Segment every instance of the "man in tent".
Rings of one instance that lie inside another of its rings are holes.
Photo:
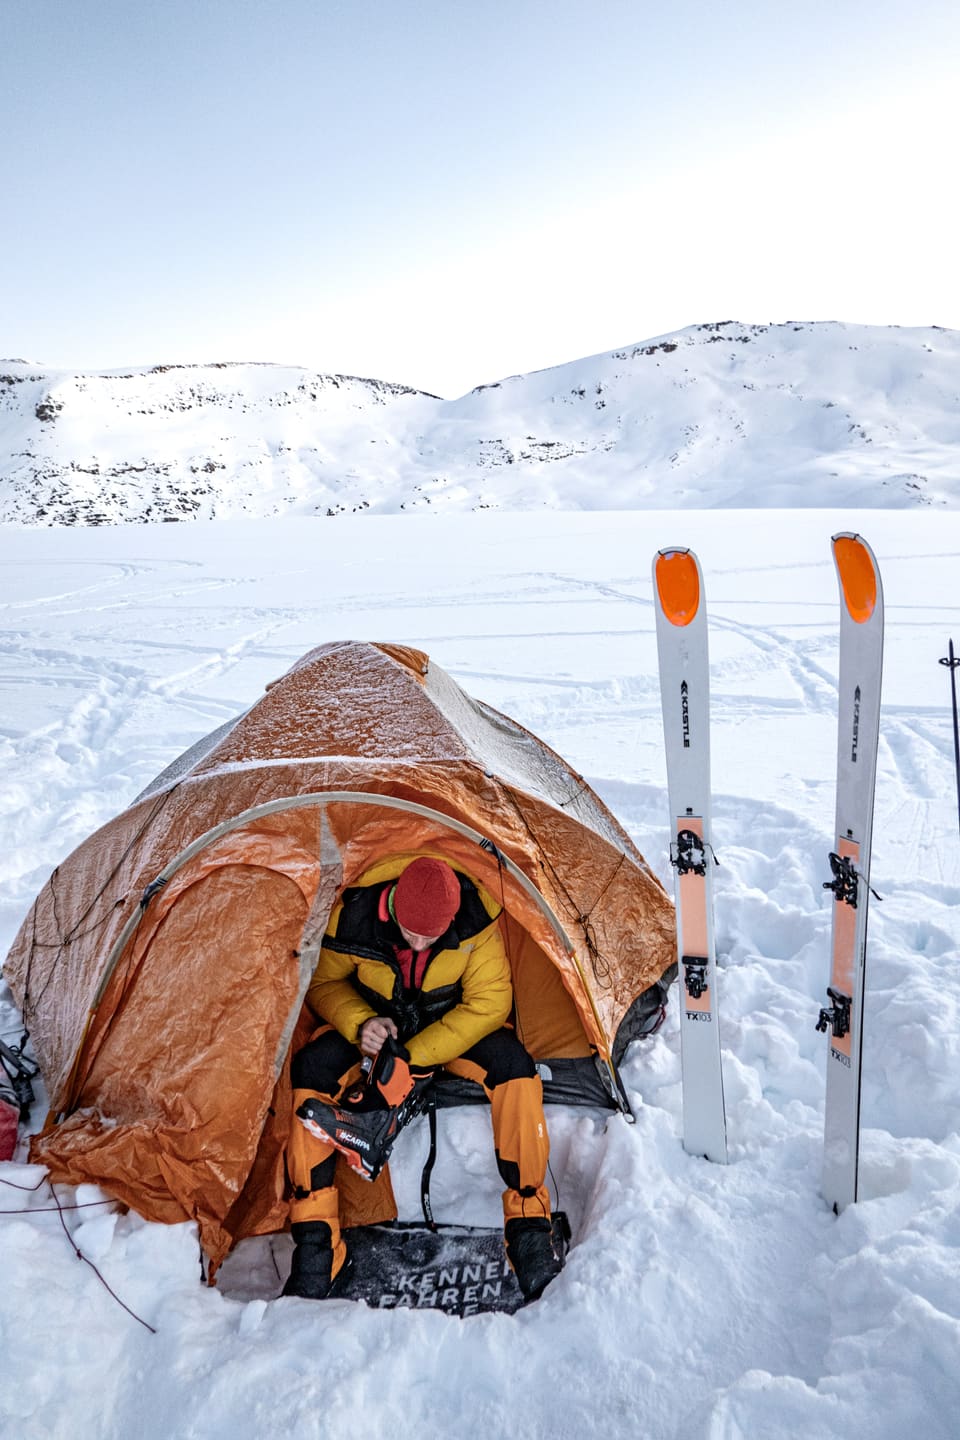
[[[287,1169],[294,1193],[289,1212],[296,1249],[284,1294],[321,1299],[333,1293],[346,1258],[334,1177],[336,1153],[328,1132],[311,1120],[309,1101],[338,1101],[358,1085],[365,1061],[375,1063],[385,1047],[396,1055],[384,1104],[400,1102],[418,1080],[440,1067],[480,1083],[490,1101],[497,1166],[506,1186],[503,1196],[507,1255],[526,1299],[535,1299],[561,1268],[552,1240],[549,1195],[544,1183],[549,1150],[540,1079],[529,1055],[508,1023],[513,1003],[510,968],[498,922],[498,904],[466,874],[433,855],[385,860],[344,893],[332,912],[307,1002],[325,1024],[292,1060],[295,1118],[287,1151]]]

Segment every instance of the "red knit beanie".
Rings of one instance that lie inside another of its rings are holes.
[[[398,878],[393,897],[393,912],[398,924],[415,935],[429,937],[438,937],[446,931],[458,911],[461,895],[457,876],[450,866],[441,860],[428,857],[420,857],[411,862]]]

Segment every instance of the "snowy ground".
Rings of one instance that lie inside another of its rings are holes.
[[[947,673],[936,661],[960,635],[960,515],[802,511],[335,519],[86,530],[0,530],[0,947],[4,952],[49,869],[191,741],[248,704],[308,647],[331,638],[391,639],[421,645],[469,689],[534,729],[589,777],[666,880],[670,877],[649,561],[660,545],[692,544],[703,563],[711,614],[718,927],[730,1166],[715,1167],[682,1151],[676,1009],[657,1039],[632,1048],[624,1071],[638,1121],[552,1110],[553,1178],[576,1240],[565,1271],[537,1305],[516,1315],[453,1320],[438,1314],[268,1299],[280,1286],[263,1243],[229,1263],[220,1290],[201,1286],[194,1228],[154,1226],[115,1211],[94,1188],[58,1192],[72,1240],[155,1335],[120,1308],[68,1244],[40,1171],[22,1163],[0,1165],[0,1422],[21,1440],[225,1440],[232,1436],[389,1434],[395,1440],[461,1435],[699,1440],[869,1435],[871,1440],[956,1436],[960,1395],[960,864]],[[832,830],[838,606],[828,538],[838,529],[862,530],[877,552],[885,583],[888,635],[875,836],[866,1030],[862,1202],[836,1219],[818,1194],[826,1042],[813,1028],[827,978],[830,907],[822,888]],[[485,1110],[444,1113],[433,1195],[439,1219],[497,1223],[500,1199]],[[415,1218],[424,1135],[414,1126],[400,1138],[394,1170],[402,1213]],[[0,1035],[17,1040],[17,1015],[0,983]]]

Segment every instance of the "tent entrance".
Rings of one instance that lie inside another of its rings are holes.
[[[365,791],[325,791],[282,797],[245,810],[200,835],[164,866],[145,890],[138,908],[128,919],[107,957],[88,1020],[88,1033],[122,956],[142,923],[146,909],[182,869],[212,847],[239,846],[244,838],[236,832],[256,832],[263,824],[273,828],[274,818],[290,811],[307,811],[341,806],[393,811],[428,822],[439,844],[446,838],[459,853],[450,855],[456,861],[462,854],[466,868],[480,876],[492,865],[519,889],[519,899],[563,957],[568,973],[566,984],[554,962],[515,919],[508,920],[507,938],[513,949],[518,1018],[522,1037],[536,1059],[585,1060],[599,1058],[601,1085],[607,1104],[613,1103],[632,1119],[597,1010],[591,986],[581,966],[574,943],[536,885],[489,838],[462,821],[414,801]],[[321,813],[320,866],[326,870],[323,835],[327,815]],[[588,1020],[594,1033],[591,1040],[585,1027]],[[576,999],[568,986],[576,983]]]

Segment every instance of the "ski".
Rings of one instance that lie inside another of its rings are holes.
[[[828,1034],[822,1193],[835,1212],[857,1200],[863,1009],[872,825],[878,744],[883,641],[883,596],[879,571],[871,549],[859,535],[844,532],[833,537],[832,546],[840,593],[838,740],[835,842],[829,857],[832,877],[823,887],[833,892],[831,966],[826,1005],[821,1009],[816,1029]]]
[[[713,906],[713,849],[711,844],[708,639],[704,589],[699,563],[690,549],[663,549],[654,557],[653,570],[660,679],[671,826],[670,854],[675,873],[679,975],[684,1148],[690,1153],[726,1164],[727,1152],[717,997]]]

